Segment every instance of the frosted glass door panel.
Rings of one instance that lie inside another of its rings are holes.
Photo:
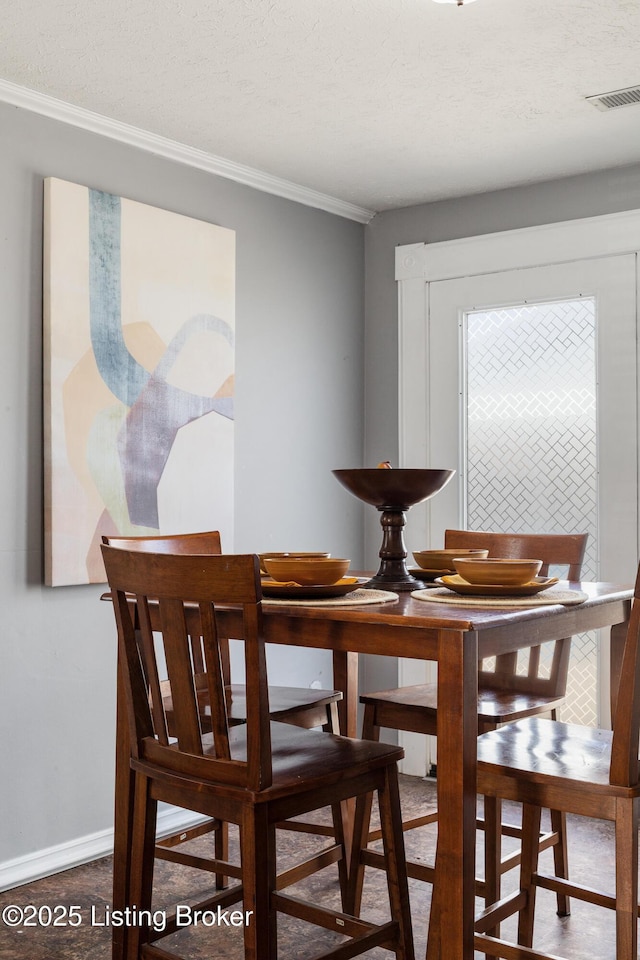
[[[597,578],[596,306],[594,297],[548,303],[524,304],[498,310],[467,312],[464,323],[466,424],[465,491],[466,526],[508,532],[558,533],[589,532],[589,541],[583,570],[585,579]],[[595,634],[577,636],[573,642],[569,693],[561,718],[593,726],[598,722],[597,647]],[[552,645],[543,648],[541,670],[549,669]]]
[[[584,578],[629,582],[634,579],[638,554],[635,257],[629,255],[431,282],[428,294],[428,465],[457,468],[456,478],[428,503],[428,541],[433,548],[442,544],[446,527],[528,532],[589,532]],[[571,693],[564,717],[588,723],[607,720],[606,692],[609,678],[599,668],[609,660],[605,643],[577,637],[570,669]]]

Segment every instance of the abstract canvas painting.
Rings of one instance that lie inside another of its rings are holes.
[[[220,530],[225,551],[233,549],[233,427],[235,298],[235,234],[232,230],[58,179],[45,180],[44,265],[45,580],[51,586],[105,581],[99,547],[102,534],[151,535],[211,529]]]

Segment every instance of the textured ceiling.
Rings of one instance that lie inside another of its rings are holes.
[[[600,113],[584,97],[640,83],[640,0],[484,0],[462,7],[423,0],[113,0],[22,0],[18,3],[0,0],[0,78],[66,102],[369,209],[381,210],[640,161],[640,104]]]

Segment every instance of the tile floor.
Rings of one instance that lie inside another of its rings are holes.
[[[0,909],[11,904],[49,907],[79,905],[82,922],[76,927],[42,926],[10,929],[0,921],[0,957],[4,960],[107,960],[110,956],[110,928],[103,925],[110,901],[111,858],[105,858],[0,894]],[[536,929],[536,946],[574,960],[615,960],[614,914],[573,900],[571,917],[560,919],[556,916],[554,895],[540,890]],[[573,818],[569,827],[571,875],[588,882],[591,875],[594,886],[604,886],[613,873],[612,833],[608,825]],[[241,928],[186,928],[165,942],[165,946],[192,960],[243,960]],[[210,889],[208,875],[161,862],[157,865],[154,908],[161,910],[170,903],[185,902]],[[282,960],[309,960],[329,944],[332,935],[283,916],[279,922],[279,941]],[[417,958],[424,956],[431,887],[426,884],[410,880],[410,888]],[[378,870],[367,870],[363,917],[384,918],[387,902],[384,875]],[[339,906],[335,868],[329,868],[301,883],[299,888],[322,904]],[[404,811],[409,813],[435,801],[435,783],[411,777],[400,777]],[[282,831],[278,836],[281,867],[295,861],[301,847],[312,849],[319,839]],[[428,828],[406,835],[407,853],[413,859],[432,861],[435,841],[434,829]],[[378,947],[366,956],[374,960],[392,955]],[[194,845],[206,845],[207,837],[193,841]],[[511,874],[505,881],[506,889],[515,876]]]

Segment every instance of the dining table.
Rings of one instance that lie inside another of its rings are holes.
[[[438,706],[438,744],[437,797],[439,814],[435,882],[439,900],[438,921],[428,932],[427,960],[472,960],[474,952],[476,817],[476,758],[478,666],[482,659],[599,629],[610,640],[610,692],[612,715],[615,710],[617,683],[633,592],[631,584],[580,581],[557,584],[577,602],[529,603],[476,605],[453,594],[443,602],[426,602],[423,591],[398,593],[383,602],[356,604],[328,602],[263,601],[265,641],[272,644],[332,650],[334,687],[344,692],[339,708],[341,734],[357,737],[358,656],[368,654],[432,661],[437,664]],[[114,907],[122,898],[125,879],[123,861],[131,819],[129,748],[126,715],[118,683],[114,867]],[[230,609],[217,612],[222,630],[231,638],[239,622],[237,611]],[[126,930],[114,928],[113,960],[122,960]],[[414,925],[424,919],[414,914]]]

